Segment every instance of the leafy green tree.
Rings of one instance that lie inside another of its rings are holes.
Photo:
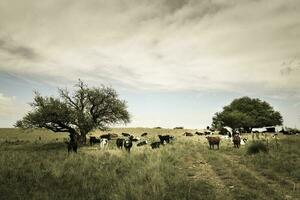
[[[220,128],[225,126],[229,126],[234,130],[241,128],[248,132],[253,128],[258,128],[266,126],[282,125],[283,120],[281,115],[278,111],[274,111],[272,106],[266,102],[256,98],[253,99],[248,97],[241,97],[243,98],[234,99],[229,105],[224,107],[222,112],[217,112],[213,117],[212,127],[216,128]]]
[[[57,132],[68,132],[70,136],[70,141],[79,141],[82,143],[86,143],[86,135],[91,131],[95,129],[105,130],[110,126],[114,124],[130,122],[130,116],[127,110],[127,106],[125,101],[119,99],[118,95],[115,90],[110,87],[105,87],[105,86],[89,88],[81,80],[75,85],[75,89],[73,93],[71,93],[66,89],[59,89],[59,97],[43,97],[37,92],[35,92],[33,103],[31,103],[32,111],[28,113],[20,120],[16,122],[15,126],[22,128],[45,128]]]

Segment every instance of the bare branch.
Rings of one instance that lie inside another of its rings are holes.
[[[60,96],[67,101],[67,103],[71,106],[76,109],[78,109],[78,106],[72,99],[69,95],[69,93],[67,89],[63,90],[64,89],[59,89]]]

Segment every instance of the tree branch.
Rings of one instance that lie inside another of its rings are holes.
[[[59,89],[59,90],[61,97],[65,99],[65,101],[66,99],[68,104],[76,109],[79,109],[78,105],[75,103],[69,95],[69,93],[65,88],[65,92],[63,89]]]

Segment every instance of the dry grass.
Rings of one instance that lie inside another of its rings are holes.
[[[194,132],[196,130],[186,130],[133,128],[131,129],[114,129],[108,132],[120,134],[126,132],[139,136],[144,132],[148,133],[148,139],[152,141],[157,140],[157,134],[170,134],[176,137],[175,141],[159,149],[153,150],[148,146],[139,147],[133,146],[131,154],[115,148],[115,141],[111,141],[107,149],[99,149],[99,145],[80,147],[78,154],[67,154],[66,147],[63,141],[67,134],[56,134],[43,130],[33,130],[24,132],[16,129],[0,129],[0,195],[1,199],[133,199],[256,199],[299,199],[299,182],[300,152],[299,148],[300,140],[299,136],[279,136],[279,146],[276,146],[271,138],[268,139],[269,152],[265,154],[260,153],[250,156],[246,155],[247,146],[243,146],[239,149],[234,149],[231,141],[222,139],[220,150],[209,150],[207,142],[204,136],[187,137],[182,135],[185,131]],[[104,132],[95,131],[91,135],[100,135]],[[252,138],[247,135],[248,139]]]

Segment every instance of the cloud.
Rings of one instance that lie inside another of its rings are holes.
[[[300,70],[300,61],[298,60],[292,60],[284,62],[283,61],[282,66],[283,67],[280,71],[281,75],[284,76],[288,76],[292,74],[293,73],[298,73],[296,72]]]
[[[4,51],[3,52],[8,54],[13,58],[18,59],[22,58],[28,60],[34,60],[40,58],[40,57],[32,48],[25,46],[19,45],[17,44],[13,41],[9,39],[0,38],[0,51]]]
[[[51,0],[23,2],[13,0],[0,2],[0,71],[18,75],[30,79],[37,79],[57,83],[57,80],[74,81],[80,77],[84,80],[110,84],[120,87],[142,90],[177,91],[188,90],[202,90],[235,91],[243,93],[264,94],[275,96],[282,94],[288,97],[295,93],[299,96],[300,82],[300,71],[293,66],[282,66],[281,63],[291,58],[300,59],[300,43],[299,39],[300,31],[300,2],[295,0],[275,0],[271,2],[267,0],[256,1],[212,0],[197,1],[193,0],[109,0],[75,1],[65,0],[55,1]]]

